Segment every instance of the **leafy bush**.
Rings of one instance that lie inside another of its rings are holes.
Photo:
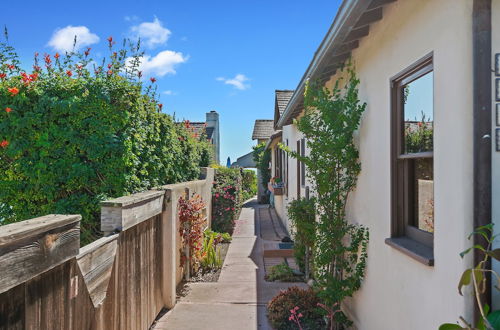
[[[257,168],[260,173],[261,179],[260,183],[266,192],[268,183],[271,179],[271,172],[269,164],[271,160],[271,154],[270,150],[265,148],[266,144],[265,142],[253,147],[253,158],[256,164],[257,164]],[[266,194],[262,201],[258,201],[262,203],[267,203],[268,201],[267,195]]]
[[[205,235],[210,235],[214,234],[220,236],[220,238],[222,243],[230,243],[232,240],[232,238],[230,234],[226,232],[222,233],[213,231],[211,229],[207,229],[206,231],[205,229]]]
[[[308,199],[304,198],[300,198],[289,203],[288,210],[288,215],[293,225],[295,237],[294,235],[294,255],[301,271],[307,273],[311,272],[313,267],[314,243],[316,239],[316,219],[315,202],[314,198]],[[308,250],[307,261],[308,266],[306,271],[306,250]]]
[[[315,292],[311,289],[302,289],[298,287],[292,287],[282,291],[269,302],[267,307],[269,320],[274,329],[279,330],[298,329],[298,327],[294,321],[290,319],[291,311],[298,309],[302,315],[300,321],[303,329],[325,329],[326,325],[323,317],[323,313],[321,309],[317,307],[319,302],[320,302]]]
[[[97,64],[90,56],[90,47],[82,53],[71,52],[64,55],[43,55],[43,70],[37,53],[32,73],[24,72],[13,48],[6,42],[0,42],[0,172],[0,224],[15,222],[51,213],[77,213],[83,216],[81,226],[83,243],[89,242],[99,234],[99,201],[136,192],[164,184],[190,180],[199,176],[199,165],[205,162],[207,145],[194,137],[181,125],[176,125],[172,117],[161,112],[162,104],[157,103],[153,77],[146,83],[141,80],[138,66],[141,53],[138,46],[131,45],[129,51],[125,49],[114,51],[112,37],[109,41],[110,58]]]
[[[293,269],[289,267],[286,263],[282,263],[271,267],[269,272],[267,275],[266,280],[271,281],[294,282],[302,281],[302,277],[295,274]]]
[[[243,170],[242,175],[242,201],[245,201],[249,199],[254,197],[257,193],[257,180],[256,173],[252,170]]]
[[[212,192],[212,229],[219,232],[225,232],[232,233],[234,225],[234,221],[239,214],[241,207],[241,185],[242,179],[240,169],[235,169],[223,167],[217,167],[216,170]]]

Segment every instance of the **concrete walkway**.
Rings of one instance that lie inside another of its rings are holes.
[[[278,283],[268,282],[264,280],[265,273],[264,269],[263,250],[264,243],[270,243],[270,240],[264,240],[260,237],[277,240],[280,236],[273,236],[274,227],[266,225],[259,225],[268,221],[263,215],[271,213],[260,209],[269,207],[265,205],[259,205],[254,201],[244,205],[240,218],[237,222],[233,236],[218,282],[208,283],[190,283],[187,295],[179,300],[176,306],[159,320],[154,329],[194,330],[203,329],[235,329],[239,330],[270,329],[266,315],[266,304],[281,290],[298,283]]]

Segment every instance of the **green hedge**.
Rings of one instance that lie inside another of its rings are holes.
[[[158,185],[195,179],[199,174],[199,165],[207,165],[206,154],[210,149],[208,143],[195,138],[180,124],[176,124],[171,116],[159,112],[161,106],[155,99],[152,87],[154,81],[143,85],[136,69],[124,74],[124,62],[128,55],[124,50],[111,54],[107,72],[105,66],[97,67],[95,72],[88,71],[91,61],[85,54],[72,54],[63,58],[45,57],[45,70],[40,69],[37,62],[31,76],[22,72],[16,55],[6,43],[0,45],[0,167],[0,223],[5,224],[51,213],[67,213],[82,214],[82,239],[86,243],[99,234],[99,201],[144,190]],[[132,56],[138,56],[137,50]]]
[[[257,192],[257,179],[256,172],[252,170],[243,170],[242,173],[242,202],[246,201],[247,200],[256,196]]]

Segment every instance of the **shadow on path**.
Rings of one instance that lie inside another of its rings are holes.
[[[189,293],[180,299],[175,307],[161,318],[153,329],[195,330],[200,329],[236,329],[240,330],[271,329],[268,323],[266,313],[266,305],[281,289],[300,284],[294,283],[288,283],[266,282],[263,255],[264,244],[271,241],[262,239],[262,237],[274,236],[267,231],[275,229],[266,222],[271,220],[266,217],[268,205],[258,205],[255,199],[246,203],[243,207],[240,217],[236,222],[232,243],[230,245],[218,282],[206,283],[189,283]]]

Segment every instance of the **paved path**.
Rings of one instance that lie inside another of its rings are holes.
[[[190,330],[207,329],[235,329],[240,330],[271,329],[267,321],[266,312],[266,303],[279,292],[279,290],[295,284],[265,282],[264,278],[263,245],[265,241],[261,238],[278,239],[272,226],[264,225],[269,219],[266,215],[268,210],[263,210],[267,205],[262,206],[253,201],[244,206],[240,218],[236,223],[233,239],[228,251],[218,282],[208,283],[189,283],[189,293],[178,301],[177,305],[160,319],[154,329]],[[262,220],[263,226],[259,225]]]

